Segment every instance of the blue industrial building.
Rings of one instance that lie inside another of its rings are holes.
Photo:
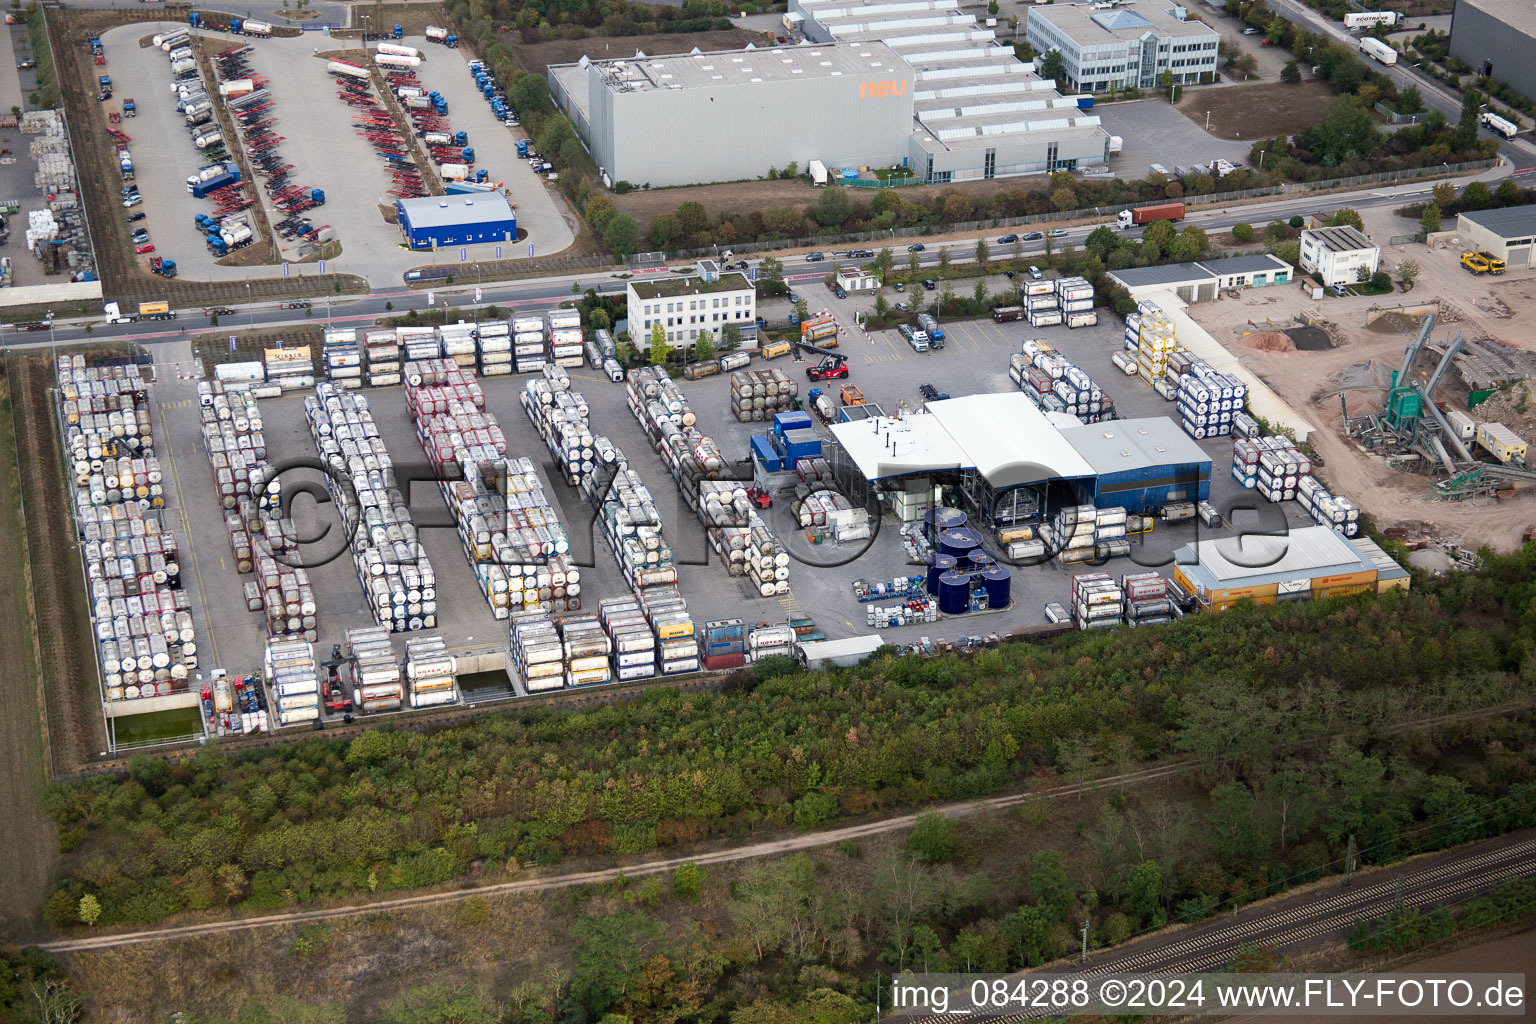
[[[397,199],[396,208],[399,227],[408,247],[417,250],[500,242],[513,242],[517,240],[516,213],[511,203],[499,192]]]
[[[1101,508],[1124,507],[1134,512],[1160,507],[1174,501],[1195,501],[1209,499],[1211,464],[1210,456],[1170,418],[1154,418],[1119,420],[1064,429],[1060,434],[1092,468],[1094,477],[1083,482],[1083,501]]]

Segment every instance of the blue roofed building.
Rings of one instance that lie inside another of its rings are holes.
[[[407,246],[414,250],[427,250],[446,247],[517,241],[516,210],[505,196],[496,192],[481,193],[397,199],[396,206],[398,224]]]

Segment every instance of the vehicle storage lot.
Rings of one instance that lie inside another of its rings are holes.
[[[621,446],[654,494],[680,565],[681,587],[697,619],[740,616],[749,623],[781,621],[789,614],[808,614],[830,638],[866,632],[865,610],[851,593],[854,578],[889,579],[921,571],[907,562],[896,524],[887,520],[872,545],[852,563],[831,571],[796,562],[791,568],[791,597],[763,600],[707,556],[701,527],[682,509],[673,483],[627,408],[623,387],[582,372],[572,375],[590,404],[592,427]],[[1109,361],[1123,331],[1119,319],[1105,315],[1099,327],[1072,330],[980,321],[950,322],[945,350],[914,354],[895,332],[853,333],[839,348],[850,356],[851,382],[888,411],[918,405],[918,385],[927,382],[954,395],[1012,390],[1006,362],[1024,338],[1043,337],[1094,376],[1126,418],[1169,415],[1173,408],[1135,378],[1125,378]],[[197,437],[197,402],[190,382],[165,381],[161,388],[180,507],[186,509],[202,626],[212,639],[212,661],[237,673],[259,666],[263,635],[258,615],[244,611],[239,578],[233,571],[209,469]],[[449,519],[436,487],[418,484],[409,500],[438,581],[439,631],[456,648],[504,645],[508,625],[491,617],[453,530],[426,528]],[[588,549],[582,581],[584,609],[595,609],[598,599],[627,592],[611,556],[600,540],[590,546],[581,538],[591,515],[570,487],[550,484],[546,451],[517,401],[524,377],[482,379],[489,410],[496,414],[513,453],[532,457],[540,465],[549,493],[558,498],[575,553]],[[1088,569],[1052,564],[1014,569],[1012,609],[883,631],[897,641],[1008,629],[1043,621],[1043,605],[1067,595],[1071,575]],[[319,654],[325,657],[347,628],[370,623],[350,556],[346,554],[310,571],[319,609]],[[744,457],[757,424],[739,424],[728,413],[728,377],[683,383],[703,431],[717,438],[728,460]],[[314,449],[302,412],[301,395],[262,402],[270,462],[314,456]],[[424,461],[399,388],[368,391],[371,407],[398,468]],[[1200,537],[1219,536],[1191,521],[1136,538],[1133,558],[1112,560],[1105,569],[1118,574],[1150,567],[1169,572],[1173,550]],[[1246,495],[1230,478],[1230,439],[1200,442],[1212,459],[1212,498],[1219,505]],[[1240,517],[1238,525],[1252,529],[1308,525],[1298,505],[1260,505],[1259,512]],[[295,503],[302,536],[312,539],[317,522],[338,523],[330,509],[312,509],[302,497]],[[780,498],[769,513],[771,526],[784,540],[795,536],[786,499]],[[805,395],[804,364],[785,359],[773,363],[800,380]],[[821,547],[811,554],[821,564],[849,553]]]
[[[1111,168],[1116,175],[1127,180],[1145,178],[1151,163],[1160,163],[1171,171],[1177,165],[1207,164],[1221,157],[1238,164],[1246,161],[1253,141],[1231,141],[1215,137],[1167,102],[1165,98],[1096,105],[1094,111],[1107,131],[1124,139],[1122,153],[1111,158]]]
[[[417,73],[427,91],[439,91],[447,101],[452,130],[468,132],[469,146],[475,150],[476,168],[486,168],[492,182],[501,181],[516,207],[520,239],[518,245],[505,248],[505,257],[526,258],[531,243],[536,257],[553,255],[569,247],[575,239],[571,228],[562,215],[563,203],[555,198],[554,190],[516,154],[516,141],[528,136],[522,128],[509,129],[492,115],[490,105],[476,88],[462,51],[428,43],[424,37],[409,37],[402,41],[423,51],[426,59]],[[471,246],[470,259],[494,258],[494,247]],[[449,263],[457,259],[456,248],[445,258]],[[437,261],[444,262],[445,254],[438,254]],[[429,261],[421,254],[417,262]]]

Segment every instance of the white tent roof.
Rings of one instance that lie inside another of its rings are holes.
[[[1021,391],[970,396],[929,404],[930,411],[969,458],[969,462],[996,490],[1049,479],[1093,477],[1095,471]]]
[[[966,396],[927,404],[928,412],[895,419],[884,417],[830,426],[831,431],[865,477],[872,480],[942,469],[975,468],[996,490],[1050,479],[1093,477],[1095,472],[1058,430],[1021,392]]]

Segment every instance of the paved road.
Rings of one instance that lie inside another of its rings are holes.
[[[1459,117],[1462,101],[1461,95],[1408,65],[1402,64],[1388,68],[1362,57],[1372,68],[1387,75],[1399,89],[1414,85],[1418,87],[1428,107],[1442,111],[1453,124]],[[1283,18],[1312,32],[1327,35],[1354,48],[1358,48],[1359,36],[1349,32],[1342,24],[1308,7],[1300,0],[1270,0],[1270,9]],[[1536,144],[1525,137],[1502,142],[1500,151],[1519,169],[1536,168]],[[1486,138],[1499,138],[1490,133],[1482,132]]]
[[[372,323],[377,317],[427,309],[427,293],[401,287],[333,301],[315,300],[310,319],[267,302],[238,306],[234,317],[225,316],[216,329],[199,315],[185,311],[174,327],[162,321],[113,326],[111,337],[152,345],[211,330],[232,331],[319,322],[342,325]],[[1376,190],[1320,195],[1300,191],[1264,203],[1196,212],[1186,221],[1210,232],[1223,231],[1240,222],[1259,224],[1296,215],[1321,214],[1346,206],[1362,211],[1399,206],[1430,190],[1429,181]],[[481,302],[528,313],[549,309],[572,297],[572,285],[622,293],[625,283],[610,272],[602,272],[483,284]],[[11,325],[0,326],[0,348],[23,348],[84,341],[86,319],[58,320],[52,335],[19,333]],[[824,262],[807,261],[804,253],[782,256],[786,277],[791,283],[821,279],[830,269],[832,257],[830,249]],[[435,300],[465,306],[473,305],[475,284],[457,282],[452,287],[432,290]],[[974,241],[948,241],[952,263],[961,264],[974,260]],[[1080,246],[1095,224],[1067,228],[1067,236],[1053,240],[1057,249],[1068,242]],[[922,267],[938,266],[941,243],[930,241],[919,255]],[[905,266],[907,239],[892,239],[899,266]],[[1510,168],[1502,166],[1476,176],[1487,181],[1508,175]],[[1043,254],[1041,242],[1025,243],[1025,256]],[[1011,247],[994,246],[994,255],[1005,256]],[[982,236],[995,243],[1001,232],[994,231]],[[869,248],[879,248],[879,242],[867,242]],[[1116,211],[1105,209],[1106,220]]]

